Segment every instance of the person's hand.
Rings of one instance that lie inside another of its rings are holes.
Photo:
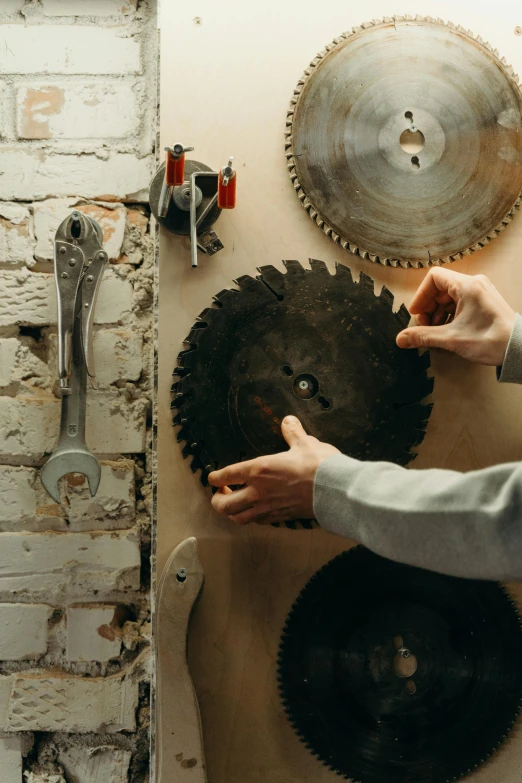
[[[502,365],[510,335],[517,316],[485,275],[470,276],[439,267],[430,270],[415,295],[409,309],[416,318],[417,326],[408,327],[397,335],[397,345],[401,348],[412,348],[425,347],[442,348],[456,353],[469,361],[496,366]]]
[[[235,522],[242,525],[250,523],[269,524],[293,520],[313,518],[313,488],[315,476],[320,463],[329,456],[340,452],[334,447],[307,435],[299,420],[291,415],[282,421],[282,434],[290,447],[289,451],[236,464],[211,473],[208,478],[210,484],[220,490],[212,497],[212,504],[215,510],[230,517]],[[245,485],[232,492],[229,485]]]

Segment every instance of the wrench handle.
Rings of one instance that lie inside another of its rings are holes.
[[[81,341],[81,331],[79,313],[81,305],[81,295],[78,295],[79,305],[75,314],[72,339],[72,354],[70,384],[70,393],[62,396],[62,402],[60,428],[59,444],[63,446],[85,446],[86,397],[87,371]]]

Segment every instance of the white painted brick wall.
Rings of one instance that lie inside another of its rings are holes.
[[[17,352],[21,342],[16,338],[0,338],[0,390],[4,387],[8,387],[14,379],[15,375],[15,369],[17,357]]]
[[[0,686],[0,700],[4,696],[4,703],[0,705],[0,715],[4,715],[4,722],[0,727],[3,731],[51,731],[83,733],[101,731],[112,733],[119,731],[133,731],[135,727],[135,714],[138,697],[138,684],[129,678],[118,677],[92,678],[27,675],[22,674],[3,678],[8,681]]]
[[[46,605],[30,604],[0,604],[0,659],[10,661],[34,658],[38,658],[47,652],[48,638],[48,621],[52,613],[52,607]]]
[[[126,223],[126,210],[122,204],[115,203],[111,204],[103,203],[87,204],[76,198],[68,199],[48,199],[34,206],[34,230],[36,241],[36,246],[34,253],[37,260],[44,261],[53,261],[53,245],[55,234],[62,221],[70,215],[72,210],[76,209],[96,220],[102,229],[104,248],[107,252],[110,260],[116,260],[120,258]]]
[[[35,25],[5,24],[0,27],[0,74],[138,74],[141,70],[139,42],[129,35],[129,31],[123,27],[108,27],[73,25]]]
[[[87,594],[97,590],[104,593],[124,589],[135,590],[139,588],[140,552],[138,537],[136,531],[103,532],[98,531],[89,533],[0,533],[0,591],[5,591],[6,585],[17,584],[23,587],[24,579],[29,583],[33,592],[40,586],[44,591],[49,583],[48,577],[67,576],[71,585],[81,586]]]
[[[45,16],[69,16],[73,15],[96,16],[108,16],[112,15],[116,16],[129,14],[136,10],[137,0],[41,0],[43,7]]]
[[[93,153],[84,155],[48,153],[44,154],[39,150],[9,146],[4,146],[0,163],[0,171],[2,175],[2,196],[7,200],[40,200],[50,196],[81,196],[87,198],[102,200],[108,196],[121,200],[143,200],[153,173],[153,161],[152,156],[141,158],[129,153],[120,153],[113,151],[100,157]]]
[[[72,780],[82,783],[126,783],[131,756],[130,752],[115,747],[105,746],[90,748],[80,748],[76,746],[72,746],[59,753],[58,760]]]
[[[100,484],[96,497],[91,497],[85,477],[80,474],[71,474],[63,481],[64,501],[61,505],[56,504],[47,494],[39,482],[37,469],[25,467],[0,465],[0,532],[58,530],[76,532],[101,529],[122,529],[131,527],[135,519],[135,500],[134,463],[130,460],[121,459],[117,461],[102,463]]]
[[[119,657],[122,645],[121,634],[121,628],[118,622],[118,605],[86,605],[84,606],[70,606],[67,611],[67,659],[74,662],[89,661],[107,662]]]
[[[2,778],[2,783],[22,783],[22,739],[18,736],[0,738],[0,767]]]
[[[31,267],[34,263],[34,241],[30,219],[29,209],[24,205],[6,202],[0,202],[0,264],[25,264]]]
[[[54,274],[33,273],[24,268],[14,271],[0,271],[0,326],[24,325],[31,326],[44,326],[56,324],[57,318],[56,299]],[[107,324],[120,323],[128,319],[131,311],[133,290],[130,281],[121,277],[109,266],[105,271],[100,287],[95,312],[94,320],[96,324]]]
[[[0,140],[2,140],[9,135],[9,120],[7,112],[4,109],[0,114]],[[4,107],[9,105],[11,89],[10,85],[2,83],[0,83],[0,105]]]
[[[147,616],[148,509],[150,505],[150,478],[139,455],[146,455],[151,371],[152,318],[147,301],[151,291],[152,248],[146,212],[147,189],[154,170],[156,94],[155,78],[157,30],[153,16],[156,0],[123,0],[0,0],[0,373],[0,658],[8,675],[0,677],[0,783],[22,783],[22,755],[27,783],[127,783],[133,752],[107,742],[107,732],[147,732],[142,720],[136,725],[139,682],[148,677],[147,636],[140,633]],[[56,303],[52,271],[54,234],[58,225],[75,207],[99,221],[109,258],[95,312],[95,385],[88,390],[87,443],[102,460],[102,480],[96,498],[91,498],[84,475],[70,474],[61,481],[61,504],[54,503],[40,483],[39,468],[56,443],[60,405],[56,390]],[[54,741],[59,753],[54,769],[43,774],[34,764]],[[118,669],[118,676],[99,676]]]
[[[139,117],[136,110],[134,84],[116,81],[90,82],[77,81],[48,84],[33,83],[19,87],[16,94],[17,114],[17,136],[22,139],[64,139],[123,138],[137,131],[139,126]]]

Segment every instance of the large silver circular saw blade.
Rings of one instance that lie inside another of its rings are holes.
[[[484,246],[509,222],[520,203],[522,183],[522,96],[514,70],[487,43],[460,27],[430,18],[395,17],[376,20],[341,35],[312,61],[296,88],[288,116],[286,146],[290,175],[302,204],[327,235],[356,254],[384,264],[418,267],[452,261]]]

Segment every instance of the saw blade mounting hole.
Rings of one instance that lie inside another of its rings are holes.
[[[420,168],[420,164],[419,159],[417,156],[413,156],[411,159],[412,167],[417,170]]]
[[[313,375],[307,374],[302,374],[297,376],[293,384],[293,388],[295,395],[301,399],[311,399],[316,396],[319,389],[319,384],[317,380]]]
[[[409,649],[403,646],[397,651],[393,659],[393,671],[398,677],[405,678],[409,678],[417,671],[417,659]]]
[[[413,122],[408,128],[402,132],[399,140],[401,148],[408,154],[415,154],[421,151],[425,145],[425,139],[424,135]]]
[[[292,376],[293,374],[293,370],[291,366],[287,364],[285,364],[284,366],[283,364],[282,371],[283,373],[288,376]]]

